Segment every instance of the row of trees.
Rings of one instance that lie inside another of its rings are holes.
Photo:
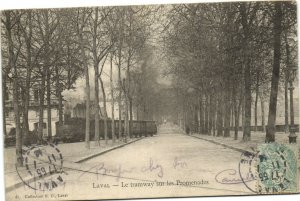
[[[152,60],[154,56],[153,48],[150,44],[152,26],[156,19],[156,11],[159,7],[138,7],[104,7],[63,9],[24,10],[4,11],[2,15],[2,70],[3,90],[6,97],[10,90],[6,87],[12,82],[14,120],[16,124],[16,137],[17,159],[18,164],[22,166],[22,138],[29,134],[28,117],[28,112],[30,105],[31,90],[37,88],[38,104],[39,125],[43,125],[44,109],[47,109],[48,138],[52,138],[51,123],[51,100],[53,96],[58,99],[59,125],[63,125],[63,91],[73,89],[78,78],[85,78],[85,86],[86,122],[85,141],[86,147],[90,149],[90,126],[91,90],[94,91],[95,113],[95,141],[100,145],[99,120],[101,115],[104,120],[105,140],[107,144],[107,117],[108,119],[106,101],[110,100],[112,107],[112,124],[118,123],[119,130],[115,131],[112,125],[113,141],[122,136],[121,123],[123,109],[125,116],[125,142],[132,132],[133,106],[137,109],[137,119],[151,119],[154,106],[151,102],[156,83]],[[38,126],[38,142],[42,144],[43,134],[43,126]],[[105,76],[109,77],[110,93],[106,93],[104,79]],[[116,101],[119,109],[118,122],[115,122],[114,114]],[[90,70],[94,75],[94,89],[90,87]],[[103,110],[99,104],[99,99],[103,100]],[[109,72],[105,72],[108,66]]]
[[[30,10],[24,11],[21,10],[17,11],[4,11],[1,18],[2,22],[2,81],[4,101],[9,98],[9,93],[13,93],[13,107],[16,135],[17,161],[20,166],[22,163],[22,143],[22,138],[25,139],[29,134],[28,114],[31,100],[31,89],[36,89],[34,96],[38,101],[37,108],[39,115],[39,125],[43,125],[44,109],[47,108],[47,124],[51,125],[51,100],[53,95],[57,96],[59,104],[59,124],[63,124],[63,102],[62,91],[65,89],[70,89],[81,73],[80,63],[78,59],[77,47],[72,45],[72,37],[69,37],[69,30],[64,28],[67,26],[67,21],[61,19],[61,14],[57,10],[53,11],[45,10],[34,11]],[[43,126],[39,126],[38,131],[39,140],[41,144],[43,132]],[[48,135],[52,136],[51,126],[48,127]],[[4,117],[6,117],[5,113],[10,111],[4,108]],[[5,126],[5,118],[3,118]],[[5,101],[2,105],[5,106]]]
[[[265,128],[265,104],[269,102],[269,111],[266,135],[266,142],[273,142],[275,138],[275,128],[277,97],[279,85],[282,83],[285,94],[285,107],[288,112],[288,101],[287,94],[289,75],[292,67],[297,65],[296,18],[296,4],[292,2],[237,2],[233,3],[200,4],[182,5],[174,5],[168,14],[164,42],[164,49],[170,65],[166,72],[174,78],[173,86],[178,100],[178,112],[186,122],[194,122],[196,131],[206,134],[213,134],[226,137],[230,136],[230,127],[234,124],[234,139],[238,139],[238,132],[241,118],[243,129],[243,141],[251,140],[251,110],[254,105],[254,116],[255,128],[257,124],[258,102],[260,100],[262,119],[261,126]],[[286,111],[286,120],[289,115]],[[285,124],[288,125],[288,119]]]

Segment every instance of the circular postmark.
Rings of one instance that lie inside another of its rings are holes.
[[[258,172],[257,189],[258,193],[265,194],[288,193],[297,192],[297,162],[296,155],[289,145],[272,143],[270,144],[263,144],[258,147],[259,151],[257,162],[257,174]]]
[[[63,157],[61,152],[56,145],[50,143],[45,145],[40,145],[29,147],[23,154],[25,170],[23,172],[21,177],[20,170],[17,169],[18,175],[25,185],[34,190],[49,191],[59,186],[64,185],[64,180],[62,176],[63,170]],[[27,172],[27,174],[24,173]]]
[[[242,182],[246,187],[246,188],[255,193],[257,193],[257,171],[256,167],[257,163],[257,153],[249,152],[243,152],[241,155],[241,159],[240,159],[238,168],[239,172],[240,178]]]

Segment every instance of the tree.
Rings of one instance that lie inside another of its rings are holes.
[[[273,67],[271,85],[271,90],[269,107],[268,124],[266,132],[266,141],[267,143],[276,141],[275,140],[275,134],[276,130],[275,125],[276,121],[277,103],[278,88],[279,82],[280,63],[281,55],[281,44],[282,22],[282,3],[280,2],[274,2],[275,10],[275,12],[273,18],[274,27],[273,38],[274,42],[273,43],[274,52],[273,63]]]
[[[23,109],[24,107],[23,116],[23,131],[24,139],[26,140],[29,133],[28,116],[30,94],[28,93],[31,91],[27,90],[31,87],[31,79],[32,75],[31,74],[33,69],[32,62],[32,41],[33,33],[32,35],[33,30],[32,19],[32,12],[33,11],[29,10],[25,12],[26,17],[22,23],[20,23],[20,28],[24,37],[24,39],[26,46],[26,57],[25,55],[26,63],[26,75],[25,88],[27,89],[23,94],[22,92],[23,96],[22,98],[24,101],[23,105],[24,103]],[[25,144],[29,143],[25,141],[24,144]],[[24,22],[25,26],[23,24]],[[28,29],[25,28],[28,27]]]
[[[7,42],[7,56],[8,56],[7,60],[7,64],[6,73],[11,72],[13,77],[11,77],[13,84],[13,103],[14,117],[16,129],[16,165],[20,167],[23,166],[22,147],[22,136],[20,123],[20,119],[19,96],[19,91],[20,87],[18,69],[16,64],[18,59],[22,44],[18,38],[19,37],[18,33],[20,30],[19,24],[20,18],[22,14],[18,12],[8,11],[4,11],[4,18],[2,22],[5,28],[5,34]],[[15,38],[19,43],[13,43]]]
[[[118,79],[118,88],[119,92],[118,101],[119,119],[118,124],[118,137],[120,141],[122,134],[122,92],[121,67],[122,69],[122,58],[123,40],[124,40],[123,38],[124,32],[123,34],[124,20],[124,16],[125,12],[124,8],[120,8],[118,9],[117,10],[117,14],[119,22],[119,28],[118,26],[119,32],[118,37],[117,50],[116,52],[117,54]]]
[[[99,76],[99,79],[101,87],[103,98],[103,111],[101,111],[103,115],[104,123],[104,134],[105,144],[109,143],[108,142],[108,132],[107,117],[108,119],[107,111],[106,100],[107,102],[106,98],[106,94],[103,81],[101,77],[101,73],[102,74],[105,62],[108,56],[109,55],[107,55],[104,60],[102,66]]]
[[[198,114],[196,118],[200,127],[200,133],[210,133],[214,123],[214,114],[213,107],[217,112],[216,118],[217,126],[217,135],[226,137],[230,136],[230,128],[234,121],[235,131],[234,139],[238,139],[239,121],[242,115],[243,140],[247,141],[251,139],[251,116],[252,104],[254,107],[254,126],[258,127],[258,100],[261,100],[262,127],[264,127],[264,110],[265,98],[269,93],[269,80],[271,76],[270,72],[272,60],[270,53],[272,48],[270,37],[273,33],[272,28],[272,14],[274,11],[273,3],[267,2],[248,2],[246,3],[227,3],[188,5],[176,5],[169,8],[167,18],[163,28],[165,34],[163,39],[164,41],[166,56],[169,64],[169,68],[167,74],[184,80],[189,86],[199,90],[198,107],[197,105]],[[291,4],[286,3],[289,10],[293,10]],[[251,103],[254,96],[254,104]]]
[[[113,46],[108,42],[107,31],[105,25],[105,19],[106,21],[111,12],[111,8],[102,8],[96,7],[92,9],[89,21],[90,21],[89,28],[89,36],[91,37],[90,48],[89,48],[92,55],[92,58],[95,75],[94,81],[95,89],[95,110],[96,108],[95,115],[95,140],[98,145],[100,145],[100,141],[99,124],[100,116],[99,95],[99,84],[98,80],[100,79],[100,82],[102,82],[99,72],[99,65],[103,58],[108,55],[110,48]],[[105,133],[105,139],[107,143],[107,127],[106,125]],[[103,112],[104,116],[106,115],[106,112]],[[105,96],[104,91],[103,89],[103,96]],[[106,119],[104,123],[106,124]]]
[[[116,10],[117,17],[119,25],[118,28],[120,30],[117,38],[116,49],[117,58],[118,58],[117,64],[119,72],[118,74],[119,80],[119,133],[120,135],[121,129],[121,105],[122,93],[124,97],[125,109],[124,107],[125,118],[124,122],[125,142],[127,139],[127,137],[131,137],[133,114],[132,96],[133,92],[131,85],[132,81],[131,74],[132,69],[137,68],[137,56],[142,47],[145,45],[150,36],[151,31],[150,27],[152,23],[149,19],[151,15],[152,7],[148,8],[140,6],[135,7],[131,6],[128,7],[120,8]],[[125,78],[121,79],[121,73],[123,70],[125,74]]]
[[[112,119],[111,128],[112,134],[112,138],[114,144],[116,140],[115,129],[115,119],[114,114],[115,108],[114,110],[115,103],[114,92],[113,75],[113,56],[114,56],[112,52],[111,51],[110,58],[110,81],[111,97],[111,107],[112,113],[111,112]]]
[[[245,90],[245,123],[244,127],[243,140],[248,142],[251,138],[251,99],[252,101],[251,92],[251,64],[250,47],[249,43],[251,39],[251,30],[253,27],[253,21],[257,13],[258,7],[259,9],[259,5],[257,2],[252,5],[251,6],[251,1],[249,4],[249,9],[248,11],[245,3],[241,3],[239,9],[239,10],[241,17],[241,23],[243,31],[243,40],[242,42],[244,62],[244,68]]]
[[[86,42],[87,44],[87,40],[85,36],[84,38],[84,33],[86,29],[86,24],[91,14],[91,10],[87,8],[78,8],[77,11],[75,24],[76,30],[76,34],[78,39],[79,47],[80,47],[81,59],[83,62],[84,67],[85,85],[86,83],[85,92],[86,111],[86,115],[85,136],[85,145],[87,149],[90,149],[90,91],[89,76],[89,72],[88,59],[86,55],[87,47]]]
[[[77,79],[82,76],[83,72],[80,50],[79,43],[75,40],[77,39],[76,32],[76,27],[69,23],[69,17],[74,18],[75,15],[73,11],[71,12],[65,12],[64,10],[60,10],[59,15],[61,18],[57,28],[57,34],[59,37],[55,45],[56,49],[55,50],[55,59],[56,61],[54,65],[53,80],[55,90],[53,91],[58,99],[58,112],[59,122],[58,120],[59,125],[63,125],[63,91],[66,90],[74,89],[74,85]]]

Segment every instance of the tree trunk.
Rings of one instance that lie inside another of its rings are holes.
[[[122,133],[122,96],[122,88],[121,71],[122,54],[123,44],[123,35],[124,35],[123,31],[124,21],[125,9],[119,8],[121,9],[120,14],[120,23],[118,39],[119,40],[118,49],[118,74],[119,92],[118,106],[119,108],[119,139],[121,139]],[[124,96],[126,96],[125,93]]]
[[[281,7],[282,3],[280,2],[274,2],[275,6],[275,13],[273,21],[274,21],[274,44],[273,42],[274,48],[274,58],[272,75],[271,88],[270,101],[269,106],[268,125],[266,131],[266,141],[267,143],[271,142],[275,142],[275,134],[276,130],[275,125],[276,121],[277,103],[277,98],[278,92],[280,65],[281,54],[280,50],[281,46],[281,36],[282,28],[281,24],[282,20],[282,12]]]
[[[265,111],[264,106],[265,102],[264,104],[264,100],[262,96],[263,95],[260,95],[261,105],[261,120],[262,132],[265,132]]]
[[[7,74],[6,73],[3,69],[2,74],[2,92],[3,96],[2,100],[3,112],[3,133],[5,137],[7,135],[6,128],[6,116],[5,101],[8,100],[8,94],[6,86],[7,86],[6,79]]]
[[[230,120],[231,118],[230,123],[230,132],[235,126],[235,122],[234,111],[234,107],[232,102],[230,105],[230,110],[231,112],[230,113],[231,117]]]
[[[127,95],[125,91],[124,93],[125,97],[125,117],[124,126],[125,134],[124,132],[125,137],[124,141],[126,144],[129,136],[129,127],[128,114],[129,108],[128,93]]]
[[[43,131],[44,123],[43,119],[44,113],[44,101],[45,85],[45,77],[44,73],[42,73],[41,78],[42,79],[41,82],[39,90],[39,117],[38,132],[39,144],[42,144],[43,140]]]
[[[200,117],[200,133],[203,134],[204,134],[204,115],[203,98],[202,100],[203,95],[201,94],[199,99],[199,103]]]
[[[85,145],[87,149],[90,149],[90,93],[89,76],[89,71],[87,63],[85,65],[85,73],[86,85],[85,89],[86,103],[86,121],[85,138]]]
[[[208,94],[206,94],[205,105],[205,134],[207,134],[208,136],[209,132],[209,98]]]
[[[257,72],[256,86],[256,90],[255,94],[256,92],[255,101],[255,107],[254,105],[255,109],[254,107],[255,117],[254,116],[255,120],[254,118],[255,121],[255,131],[257,131],[257,114],[258,116],[257,110],[258,110],[257,106],[258,102],[259,90],[259,72]]]
[[[233,102],[234,118],[234,140],[237,140],[238,138],[239,121],[239,114],[240,102],[238,106],[237,101],[236,90],[234,86],[233,88]]]
[[[193,131],[194,133],[198,133],[198,121],[199,123],[198,118],[198,104],[194,104],[193,107],[193,111],[192,109],[193,113]],[[177,117],[176,120],[178,119]]]
[[[115,125],[114,108],[114,93],[113,76],[113,55],[111,52],[110,65],[110,81],[111,97],[111,107],[112,111],[111,115],[112,117],[111,124],[112,138],[114,144],[116,140],[115,131]]]
[[[17,159],[16,163],[19,167],[23,166],[22,146],[22,135],[20,125],[19,106],[19,102],[18,85],[17,68],[15,62],[9,62],[11,66],[12,65],[13,65],[14,71],[14,76],[15,76],[13,80],[13,101],[14,115],[16,130],[16,149]],[[12,40],[9,45],[9,46],[12,45]],[[13,59],[14,59],[13,55],[11,55],[12,60]],[[8,39],[11,40],[11,38]],[[9,53],[11,54],[11,52]]]
[[[127,60],[126,75],[126,79],[124,79],[124,85],[125,105],[125,137],[125,141],[126,143],[129,136],[129,139],[131,135],[129,127],[129,114],[130,90],[130,74],[129,70],[130,64],[130,56],[129,56]],[[129,52],[128,55],[130,55],[131,54]]]
[[[93,63],[94,67],[95,77],[94,76],[95,94],[95,129],[94,138],[95,142],[99,147],[100,145],[100,129],[99,125],[100,117],[99,94],[99,84],[98,79],[100,75],[99,74],[99,62],[97,52],[97,37],[98,17],[98,8],[95,8],[95,14],[94,16],[95,18],[93,22],[92,44]]]
[[[213,136],[216,136],[216,131],[217,125],[216,120],[217,106],[217,98],[214,94],[214,101],[213,105],[214,103],[213,107],[214,105],[213,110],[213,118],[212,116],[213,120]]]
[[[210,94],[210,99],[209,106],[210,104],[209,111],[209,125],[208,134],[211,135],[212,135],[213,123],[213,117],[214,109],[213,104],[214,100],[213,98],[213,94]]]
[[[95,130],[94,137],[95,142],[99,147],[100,145],[100,132],[99,128],[100,114],[99,97],[99,85],[98,80],[99,72],[97,60],[94,64],[95,78],[94,77],[95,91],[95,124]]]
[[[142,117],[144,117],[141,119],[145,120],[148,120],[147,115],[147,113],[146,102],[144,98],[143,107],[143,113]]]
[[[130,48],[128,51],[128,55],[126,71],[126,78],[124,82],[124,86],[125,88],[124,92],[125,96],[125,137],[125,142],[127,142],[127,138],[129,137],[130,138],[131,136],[129,122],[129,113],[130,105],[129,107],[130,101],[130,65],[131,57]]]
[[[31,67],[30,65],[29,67],[27,63],[28,68],[27,66],[26,82],[25,86],[27,90],[25,90],[24,101],[23,121],[23,137],[24,141],[23,144],[27,145],[31,142],[28,141],[29,129],[28,114],[29,106],[29,102],[30,94],[29,96],[30,90],[29,91],[30,87],[31,70],[28,70],[32,68]]]
[[[250,58],[251,60],[250,53],[250,49],[248,45],[249,41],[248,42],[249,34],[248,15],[246,9],[246,4],[242,3],[240,4],[241,20],[244,35],[243,40],[243,55],[245,60],[244,63],[245,63],[244,68],[244,89],[245,89],[244,93],[245,97],[244,108],[245,116],[244,118],[243,141],[250,141],[251,137],[251,98],[252,100],[251,93],[251,63]]]
[[[199,135],[201,132],[201,126],[200,121],[201,115],[200,106],[201,108],[200,103],[200,96],[198,93],[198,96],[197,105],[198,103],[197,108],[197,120],[198,120],[197,124],[198,128],[197,128]]]
[[[224,137],[230,137],[230,95],[229,82],[228,80],[226,84],[225,101],[225,107],[224,124],[224,128],[225,126],[224,133]]]
[[[119,120],[118,124],[119,122],[118,131],[118,136],[119,140],[121,139],[122,135],[122,98],[121,100],[122,94],[121,73],[121,67],[120,63],[119,64],[119,68],[118,66],[119,72],[118,70],[119,88],[119,95],[118,100],[119,116]],[[121,61],[121,59],[119,59],[119,62],[122,62]]]
[[[189,133],[186,133],[187,129],[185,129],[189,126],[187,118],[187,109],[185,103],[183,103],[184,113],[184,130],[187,135]]]
[[[245,98],[244,111],[245,115],[244,120],[245,118],[244,124],[243,141],[250,141],[251,137],[251,98],[252,100],[251,93],[251,80],[250,65],[250,61],[248,61],[246,62],[245,71]]]
[[[140,120],[140,118],[139,115],[140,117],[139,112],[139,104],[137,104],[136,107],[136,120]]]
[[[26,94],[25,97],[24,105],[23,118],[23,137],[24,141],[23,144],[28,145],[29,145],[30,142],[28,141],[29,129],[28,111],[29,109],[29,94]],[[28,91],[24,92],[27,93],[27,92]],[[28,87],[27,89],[29,89]]]
[[[27,11],[28,15],[28,27],[29,31],[28,35],[26,34],[24,34],[26,39],[26,60],[27,64],[26,73],[26,81],[25,88],[26,86],[25,94],[23,118],[23,126],[24,144],[29,144],[28,140],[29,130],[28,114],[30,98],[30,87],[31,79],[32,65],[32,61],[31,57],[32,57],[31,53],[32,25],[31,11]]]
[[[51,76],[49,66],[47,68],[47,76],[46,74],[47,80],[47,126],[48,136],[48,140],[52,141],[52,134],[51,117],[51,82],[50,84],[51,80],[50,78]]]
[[[133,107],[132,98],[130,98],[129,101],[129,119],[130,117],[129,122],[129,132],[130,138],[132,137],[133,133],[132,134],[133,128]]]
[[[204,116],[203,121],[203,125],[204,123],[203,128],[203,134],[205,134],[206,136],[207,132],[207,99],[206,95],[204,95],[203,108],[203,118]]]
[[[47,136],[50,141],[52,140],[52,136],[51,117],[51,73],[49,61],[50,44],[50,36],[49,19],[49,15],[48,10],[44,10],[45,20],[45,39],[44,37],[45,50],[46,54],[44,58],[45,71],[46,75],[46,90],[47,94],[46,98],[47,104]]]
[[[59,119],[59,125],[63,125],[63,97],[61,93],[61,91],[59,91],[58,98],[58,102],[59,106],[58,104]]]
[[[20,125],[19,106],[19,99],[17,77],[15,77],[13,81],[13,102],[14,114],[14,118],[16,126],[16,148],[17,160],[16,162],[19,167],[23,166],[22,146],[22,135]],[[16,74],[16,69],[15,71],[15,76]]]
[[[101,86],[101,88],[103,96],[103,105],[104,109],[103,113],[104,125],[104,135],[105,143],[107,146],[108,142],[108,134],[107,119],[107,112],[106,99],[106,95],[103,82],[100,76],[99,78]]]
[[[56,95],[58,99],[58,109],[59,119],[58,123],[60,127],[61,126],[63,125],[63,102],[62,91],[59,78],[59,71],[58,66],[55,66],[56,80]]]
[[[119,93],[118,102],[119,114],[119,118],[118,135],[119,139],[121,139],[122,133],[122,98],[122,88],[121,71],[122,54],[123,42],[123,30],[124,16],[124,12],[125,10],[121,8],[121,20],[119,34],[118,56],[118,75]]]
[[[222,101],[221,94],[219,94],[218,97],[217,113],[217,136],[220,137],[218,136],[223,136],[223,110],[222,105],[223,105]]]

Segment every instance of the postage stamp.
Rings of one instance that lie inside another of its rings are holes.
[[[257,182],[257,192],[261,194],[271,194],[296,193],[298,188],[297,175],[297,146],[293,145],[283,144],[271,143],[269,144],[259,144],[258,147],[257,170],[258,177]]]

